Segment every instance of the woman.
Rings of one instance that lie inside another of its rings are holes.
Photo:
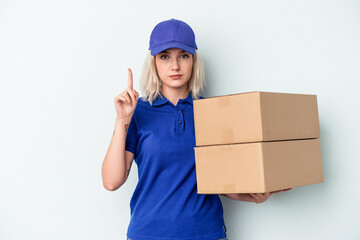
[[[196,183],[194,151],[195,143],[193,111],[193,99],[199,98],[199,92],[204,84],[204,71],[201,59],[198,53],[193,30],[185,22],[174,19],[170,19],[157,24],[152,32],[150,39],[149,53],[145,63],[141,84],[144,97],[140,98],[138,92],[133,89],[132,71],[128,68],[128,88],[115,98],[115,103],[117,115],[114,133],[102,167],[103,184],[105,188],[112,191],[118,189],[127,179],[133,160],[137,163],[139,180],[131,200],[131,219],[127,233],[128,239],[137,240],[152,240],[161,239],[188,240],[192,239],[203,240],[226,239],[226,230],[224,222],[222,205],[218,195],[197,194]],[[272,193],[263,194],[224,194],[224,196],[241,201],[264,202]]]

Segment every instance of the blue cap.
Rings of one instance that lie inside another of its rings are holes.
[[[151,50],[151,55],[154,56],[159,53],[167,49],[172,48],[178,48],[183,50],[193,55],[195,54],[197,47],[195,40],[195,35],[193,31],[190,26],[186,23],[182,21],[172,18],[172,19],[161,22],[156,25],[151,34],[150,39],[149,50]]]

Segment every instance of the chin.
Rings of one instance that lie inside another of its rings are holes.
[[[174,82],[166,85],[171,88],[182,88],[186,86],[188,84],[186,83],[181,82],[180,84],[180,82],[176,83]]]
[[[186,87],[186,84],[182,84],[184,85],[178,85],[172,87],[174,88],[178,88],[178,89]]]

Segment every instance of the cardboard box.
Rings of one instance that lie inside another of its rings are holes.
[[[250,143],[197,147],[195,149],[196,169],[198,193],[203,194],[240,193],[261,193],[296,187],[323,182],[323,177],[320,146],[320,139],[309,139],[307,140],[298,140]]]
[[[317,101],[316,95],[282,93],[260,92],[254,92],[244,93],[194,100],[194,113],[196,144],[198,146],[252,142],[281,140],[319,138],[320,134]]]

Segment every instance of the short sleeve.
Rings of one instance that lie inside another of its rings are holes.
[[[136,149],[138,141],[138,136],[135,118],[133,114],[132,120],[131,118],[130,124],[128,128],[126,139],[125,150],[132,152],[134,154],[134,158],[136,158]]]

